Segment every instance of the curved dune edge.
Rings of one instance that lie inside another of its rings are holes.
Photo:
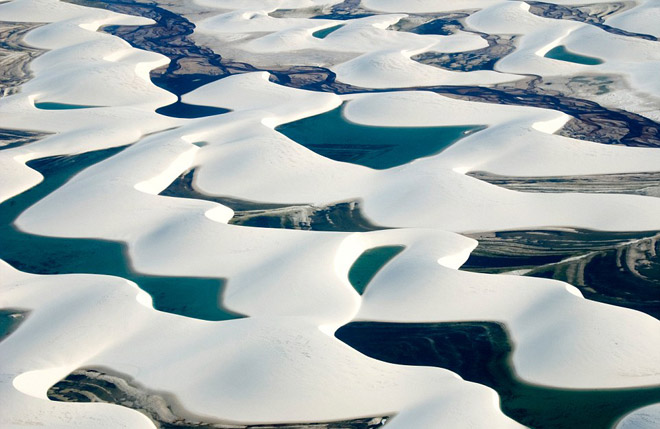
[[[404,420],[425,415],[455,423],[467,421],[479,425],[489,421],[499,427],[521,427],[501,414],[496,404],[496,394],[488,388],[461,380],[450,372],[438,369],[401,367],[369,359],[325,334],[305,318],[257,317],[221,323],[212,323],[155,312],[136,302],[136,287],[116,277],[88,275],[37,276],[20,273],[2,263],[2,273],[13,280],[3,285],[1,298],[33,311],[17,331],[0,344],[3,353],[2,420],[6,425],[33,418],[44,424],[62,424],[67,417],[72,425],[82,427],[95,421],[95,427],[152,427],[150,422],[138,413],[102,404],[79,406],[45,400],[45,390],[78,367],[109,367],[126,374],[153,390],[174,392],[184,410],[210,421],[224,420],[254,423],[331,421],[372,415],[413,414]],[[57,300],[48,299],[46,291],[59,289]],[[108,418],[108,411],[115,409],[114,418]],[[263,406],[256,408],[252,405],[256,399]],[[63,311],[67,312],[67,318],[56,316]],[[43,412],[40,417],[34,414],[35,408]]]
[[[654,404],[639,409],[632,412],[627,415],[616,425],[616,429],[630,429],[634,428],[639,429],[650,429],[656,427],[660,424],[660,404]]]
[[[45,24],[26,34],[25,43],[49,51],[30,62],[30,68],[35,77],[22,85],[19,92],[0,100],[1,127],[13,129],[34,130],[54,134],[32,143],[0,152],[3,186],[0,192],[1,202],[39,183],[42,177],[23,165],[30,160],[49,156],[74,154],[82,152],[126,145],[138,140],[141,136],[178,125],[180,121],[154,114],[157,107],[172,103],[177,98],[152,84],[148,77],[149,70],[168,63],[167,57],[133,48],[122,40],[96,31],[100,26],[117,24],[126,25],[149,25],[152,21],[148,19],[81,7],[53,0],[17,0],[0,4],[0,14],[3,20],[41,22]],[[35,102],[51,102],[74,105],[99,105],[104,107],[89,109],[63,110],[43,110],[35,107]]]
[[[519,85],[524,76],[535,75],[553,83],[552,89],[567,90],[576,84],[572,79],[597,78],[608,81],[610,76],[618,76],[619,82],[569,89],[584,97],[604,105],[631,111],[656,121],[660,120],[660,111],[657,107],[660,96],[660,88],[652,75],[658,66],[657,42],[613,33],[586,22],[540,17],[529,12],[530,6],[524,2],[471,0],[467,1],[424,1],[414,0],[406,2],[371,0],[361,4],[375,15],[346,20],[334,19],[311,20],[300,17],[275,17],[268,15],[289,7],[310,7],[322,16],[332,17],[332,3],[311,5],[270,2],[253,2],[232,8],[223,2],[225,8],[239,9],[224,13],[219,11],[211,17],[188,16],[197,25],[192,36],[198,43],[209,47],[219,54],[267,68],[301,64],[326,67],[336,73],[338,81],[366,88],[392,88],[440,85]],[[515,51],[496,62],[494,71],[487,70],[460,72],[441,69],[413,61],[410,57],[420,54],[468,52],[488,46],[479,35],[484,34],[516,36]],[[468,14],[465,30],[450,35],[416,34],[403,31],[388,31],[387,27],[407,18],[432,20],[434,15],[442,18],[457,10]],[[660,9],[650,1],[641,1],[621,12],[606,16],[602,25],[630,30],[639,23],[639,32],[654,35],[658,30],[653,25]],[[560,45],[575,53],[603,60],[603,64],[592,66],[546,58],[546,52]],[[342,28],[323,39],[312,37],[313,31],[342,23]],[[556,1],[548,3],[573,7],[591,5],[593,1]],[[211,2],[202,2],[204,6],[221,7]]]
[[[607,88],[584,96],[602,104],[632,111],[656,121],[660,120],[660,113],[657,108],[660,97],[660,86],[657,81],[649,78],[650,71],[657,69],[660,58],[656,42],[613,34],[595,26],[575,21],[550,19],[534,15],[529,12],[529,5],[523,2],[499,2],[466,18],[467,25],[472,29],[488,33],[510,34],[515,27],[515,34],[521,35],[514,52],[497,62],[496,70],[507,73],[529,73],[547,78],[555,76],[598,76],[617,75],[623,78],[625,89]],[[602,60],[601,65],[587,65],[547,58],[544,54],[560,45],[572,52]],[[619,16],[632,13],[642,13],[649,5],[641,5],[606,20],[615,19]]]
[[[22,92],[0,100],[1,126],[58,133],[31,144],[0,152],[5,200],[40,182],[42,176],[24,165],[34,159],[136,143],[116,156],[87,169],[22,214],[15,224],[26,232],[53,236],[108,239],[126,243],[136,271],[161,275],[227,277],[226,307],[252,317],[217,324],[155,312],[146,294],[121,278],[92,275],[37,276],[21,273],[0,262],[0,303],[33,311],[20,328],[0,344],[2,351],[0,422],[90,427],[154,427],[147,418],[136,412],[106,404],[77,405],[46,401],[46,389],[78,367],[103,366],[125,373],[151,389],[172,392],[189,413],[215,419],[260,423],[338,420],[369,415],[397,415],[388,426],[404,428],[436,426],[520,427],[500,412],[493,390],[463,381],[446,370],[391,365],[366,358],[330,336],[336,328],[353,319],[404,322],[488,320],[506,324],[516,344],[512,362],[520,377],[530,382],[569,388],[611,388],[660,384],[660,322],[642,313],[587,301],[570,285],[550,280],[466,273],[458,270],[477,243],[455,232],[566,225],[603,230],[659,230],[660,199],[625,195],[545,195],[511,192],[464,175],[479,170],[515,176],[609,174],[658,169],[658,150],[608,146],[553,135],[569,118],[557,111],[466,102],[419,91],[345,96],[284,88],[271,83],[264,72],[224,78],[183,97],[190,102],[233,109],[228,114],[191,121],[155,115],[154,110],[173,101],[173,96],[150,83],[147,71],[166,63],[165,57],[131,48],[117,38],[94,32],[100,24],[146,24],[145,20],[44,0],[16,1],[0,5],[3,18],[57,21],[31,32],[28,42],[52,50],[33,64],[35,78],[22,87]],[[382,172],[323,158],[275,132],[276,125],[330,110],[345,101],[348,120],[367,125],[425,126],[487,123],[488,129],[467,137],[440,154]],[[198,170],[194,184],[202,192],[257,201],[319,203],[363,199],[366,215],[377,224],[406,228],[363,233],[329,233],[259,229],[228,225],[233,210],[216,203],[157,195],[178,177],[193,167]],[[351,265],[364,250],[383,245],[403,245],[407,248],[376,275],[361,298],[346,279]],[[48,112],[33,107],[36,100],[107,107]],[[301,1],[276,4],[318,5]]]

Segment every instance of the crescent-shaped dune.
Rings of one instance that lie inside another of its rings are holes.
[[[658,9],[652,0],[629,3],[411,0],[197,0],[186,2],[11,0],[0,3],[0,152],[0,427],[150,428],[155,427],[464,428],[580,427],[586,418],[596,427],[655,427],[660,399],[660,321],[652,289],[660,284],[657,236],[660,220],[656,175],[660,165],[660,105]],[[606,271],[625,277],[618,295],[610,292]],[[594,277],[589,269],[616,260]],[[565,417],[546,412],[567,407]],[[350,327],[362,330],[348,341]]]

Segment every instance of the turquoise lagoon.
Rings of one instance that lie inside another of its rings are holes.
[[[341,24],[339,25],[338,25],[322,29],[312,33],[312,36],[319,39],[323,39],[333,32],[339,29],[345,25]]]
[[[561,45],[552,49],[545,54],[546,58],[554,59],[562,61],[569,62],[586,65],[596,65],[601,64],[604,62],[597,58],[581,55],[567,50],[565,46]]]
[[[347,120],[342,113],[343,106],[341,106],[328,112],[278,126],[275,130],[318,154],[337,161],[347,162],[377,169],[386,169],[406,164],[416,159],[435,155],[464,137],[486,127],[480,125],[466,126],[408,127],[386,127],[361,125]]]
[[[70,156],[58,156],[31,161],[27,164],[44,175],[44,182],[0,204],[0,258],[20,270],[37,274],[56,274],[79,273],[102,274],[117,276],[133,281],[142,289],[151,295],[155,309],[162,311],[205,320],[224,320],[242,317],[222,307],[222,296],[226,280],[217,278],[152,276],[136,272],[132,266],[124,243],[103,240],[50,237],[25,233],[12,224],[20,213],[64,184],[73,176],[88,166],[95,164],[119,152],[123,148],[114,148]],[[4,325],[10,326],[6,316],[4,322],[0,319],[0,332]]]

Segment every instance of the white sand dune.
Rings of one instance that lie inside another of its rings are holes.
[[[155,86],[149,79],[149,70],[168,63],[168,59],[161,55],[135,49],[120,39],[96,31],[100,26],[113,24],[134,25],[151,24],[151,20],[83,7],[57,1],[31,0],[17,0],[0,5],[0,18],[7,21],[47,22],[27,35],[26,42],[34,46],[51,50],[33,61],[30,66],[35,77],[24,85],[19,93],[0,100],[1,124],[2,128],[37,130],[55,134],[33,144],[0,152],[3,186],[0,191],[0,202],[39,183],[42,178],[33,171],[25,168],[24,163],[42,157],[71,154],[130,144],[147,134],[176,126],[180,121],[155,114],[155,108],[175,102],[177,97]],[[62,110],[42,110],[35,107],[38,102],[45,102],[89,106],[103,106],[90,109]]]
[[[304,316],[321,325],[339,326],[353,318],[361,303],[345,278],[349,266],[368,245],[353,249],[342,243],[348,235],[226,226],[232,211],[212,203],[155,196],[169,183],[198,162],[201,176],[207,167],[224,175],[210,182],[223,185],[239,171],[210,162],[219,159],[232,164],[251,162],[248,172],[265,172],[261,179],[243,177],[238,183],[247,185],[235,194],[260,200],[285,201],[294,196],[305,198],[308,180],[296,190],[297,175],[277,175],[277,171],[314,169],[314,194],[322,201],[362,198],[367,216],[383,224],[432,227],[455,231],[522,228],[565,225],[608,230],[648,230],[658,228],[659,199],[626,195],[524,194],[490,186],[449,169],[443,154],[394,169],[378,171],[323,159],[309,151],[285,151],[280,159],[289,163],[275,170],[278,147],[297,146],[285,139],[266,138],[277,133],[257,120],[278,121],[278,109],[290,118],[290,110],[304,102],[305,91],[276,88],[272,90],[290,92],[290,102],[268,110],[269,98],[255,99],[255,108],[203,120],[144,140],[118,155],[87,170],[22,214],[17,221],[18,228],[38,234],[126,241],[135,269],[149,274],[220,277],[229,279],[224,303],[232,310],[253,316]],[[618,387],[657,383],[655,370],[627,375],[623,370],[638,365],[655,369],[659,350],[656,341],[648,341],[658,330],[656,320],[636,312],[592,303],[576,297],[559,282],[529,279],[483,276],[457,272],[455,263],[448,272],[435,264],[427,270],[419,254],[415,259],[414,280],[405,280],[406,288],[391,286],[396,292],[409,296],[378,300],[372,313],[368,311],[369,291],[359,317],[405,321],[394,316],[399,310],[414,320],[497,320],[510,327],[520,358],[513,358],[520,375],[529,381],[566,387]],[[375,119],[406,124],[404,114],[393,119],[395,103],[441,100],[457,116],[462,103],[470,106],[461,118],[469,123],[466,112],[475,108],[475,117],[485,117],[476,103],[459,102],[428,93],[366,95],[355,101]],[[530,124],[556,123],[557,113],[535,109],[512,108],[525,111],[516,120]],[[274,87],[261,74],[240,76],[213,84],[217,88],[247,78],[254,89],[259,84]],[[627,155],[638,164],[654,150],[616,147],[620,161]],[[543,301],[549,316],[539,319],[541,335],[524,316]],[[499,121],[507,121],[507,142],[519,132],[508,115],[490,116],[493,130]],[[448,254],[429,252],[432,260],[466,254],[473,242],[452,248]],[[565,353],[539,353],[538,339],[548,334],[548,347],[567,346]],[[415,125],[434,118],[451,119],[451,115],[437,115],[429,105],[427,119],[417,114]],[[462,285],[448,299],[436,285]],[[339,194],[341,176],[349,180],[353,194]],[[390,119],[386,108],[367,109],[370,100],[390,107]],[[625,162],[619,162],[602,171],[625,171]],[[191,136],[208,144],[200,149],[187,142]],[[321,94],[319,101],[335,106],[334,96]],[[430,243],[446,241],[427,232],[422,235]],[[403,283],[402,274],[390,274],[391,285]],[[343,171],[342,166],[364,171],[362,176]],[[527,305],[520,307],[515,299],[528,294]],[[494,302],[493,289],[501,292],[502,305]],[[574,331],[558,323],[568,316]],[[574,361],[571,370],[553,362]],[[613,148],[593,143],[585,143],[607,152]],[[383,232],[388,237],[416,233]],[[518,324],[534,334],[519,334]],[[211,91],[198,90],[196,97],[203,93],[216,99]],[[388,244],[406,244],[397,239],[389,238]],[[324,170],[342,172],[335,176],[325,175]],[[238,143],[242,148],[240,154],[231,154]],[[215,158],[228,145],[230,153]],[[497,105],[482,105],[483,109],[499,109]],[[271,146],[273,154],[258,156]],[[631,344],[628,350],[622,346],[625,337]],[[272,183],[266,189],[253,183]],[[550,334],[545,326],[558,325]],[[618,342],[616,355],[609,347]],[[210,158],[202,157],[204,151],[213,153]],[[595,351],[585,355],[581,347]],[[384,313],[388,301],[393,307]],[[271,279],[287,279],[282,284]],[[592,362],[596,354],[601,364]],[[398,272],[410,273],[409,267]]]
[[[651,429],[660,426],[660,404],[653,404],[634,411],[623,418],[616,426],[617,429]]]
[[[657,108],[660,101],[660,83],[651,77],[659,67],[660,51],[657,47],[657,42],[612,34],[592,25],[573,21],[544,18],[529,13],[529,5],[523,2],[502,2],[479,11],[467,18],[466,22],[470,28],[487,33],[521,35],[515,51],[497,62],[496,70],[508,73],[529,73],[545,77],[560,75],[613,75],[622,76],[630,89],[603,95],[594,99],[606,105],[633,111],[655,120],[660,119],[660,113]],[[545,54],[557,46],[564,46],[568,51],[581,55],[602,60],[602,64],[588,65],[546,58]],[[630,103],[629,92],[638,93],[637,97],[642,99]],[[627,12],[637,11],[641,5]]]
[[[494,5],[506,3],[511,0],[409,0],[404,3],[396,0],[363,0],[362,3],[366,8],[378,11],[392,13],[396,12],[419,13],[437,13],[481,9],[487,8]],[[595,4],[594,0],[550,0],[545,3],[561,5],[571,5],[575,6],[584,5]],[[652,3],[652,0],[641,0],[637,3]]]
[[[412,55],[422,53],[422,49],[414,51],[381,51],[365,54],[355,59],[332,68],[337,75],[338,80],[355,86],[371,88],[402,88],[420,86],[449,85],[489,85],[517,80],[521,77],[488,71],[455,72],[424,65],[411,59]]]
[[[557,111],[458,101],[427,92],[405,92],[362,95],[347,103],[345,113],[349,119],[361,124],[391,126],[489,125],[488,129],[469,136],[437,155],[384,171],[328,160],[296,144],[265,126],[248,126],[245,132],[227,127],[214,138],[205,137],[212,144],[199,150],[199,167],[195,185],[210,195],[240,196],[253,201],[327,204],[335,201],[362,198],[367,216],[383,225],[433,227],[459,231],[569,225],[608,230],[647,230],[657,228],[656,220],[659,200],[625,195],[589,195],[567,194],[537,195],[507,191],[465,176],[464,172],[481,170],[510,175],[569,175],[656,171],[659,159],[657,150],[604,145],[550,135],[569,118]],[[235,91],[223,89],[244,78],[250,86],[277,87],[265,80],[242,75],[200,89],[190,96],[198,103],[237,108]],[[281,120],[271,114],[265,115],[270,126],[290,119]],[[594,204],[601,207],[601,211],[588,210]],[[200,99],[208,95],[207,103]]]
[[[157,312],[145,305],[150,301],[135,285],[115,277],[86,275],[35,276],[17,272],[2,263],[3,287],[0,299],[32,312],[18,331],[0,344],[3,356],[3,376],[0,421],[2,425],[41,424],[50,427],[154,427],[141,413],[120,407],[101,404],[79,405],[48,401],[44,395],[49,387],[78,367],[106,367],[123,374],[153,391],[174,392],[188,416],[250,423],[322,421],[355,417],[401,414],[408,423],[432,416],[456,427],[491,425],[504,428],[522,427],[501,414],[496,405],[496,394],[486,387],[462,381],[450,372],[436,368],[406,367],[384,363],[368,358],[322,332],[306,318],[258,317],[218,323],[212,323]],[[55,287],[59,291],[55,300],[48,296]]]
[[[204,7],[225,10],[258,9],[299,9],[320,6],[326,6],[341,3],[341,0],[250,0],[238,2],[234,0],[194,0],[194,2]]]
[[[144,414],[115,405],[51,402],[46,390],[78,368],[99,368],[128,376],[140,387],[176,398],[173,410],[194,421],[258,423],[313,422],[394,415],[387,428],[468,427],[510,428],[522,427],[502,413],[496,392],[443,369],[395,365],[368,358],[333,337],[337,328],[353,320],[400,322],[497,322],[505,326],[513,342],[512,367],[523,382],[569,389],[629,388],[660,384],[660,321],[640,312],[586,300],[574,286],[554,280],[459,271],[478,243],[459,234],[472,231],[566,227],[613,231],[660,230],[660,198],[618,194],[518,193],[466,176],[475,170],[520,177],[658,172],[660,149],[602,144],[555,135],[571,117],[556,110],[463,101],[420,90],[340,95],[284,87],[270,82],[268,72],[244,73],[209,83],[181,97],[186,103],[231,109],[229,113],[197,119],[179,119],[156,114],[156,109],[176,101],[176,96],[152,84],[148,73],[170,60],[95,30],[104,25],[148,25],[152,21],[52,0],[16,0],[0,3],[0,20],[45,23],[26,35],[26,44],[50,50],[29,65],[34,76],[17,94],[0,99],[0,127],[52,133],[36,142],[0,151],[0,202],[39,184],[43,176],[25,164],[32,160],[131,145],[116,155],[89,167],[19,215],[14,225],[23,232],[47,236],[109,240],[125,244],[132,269],[142,274],[226,279],[222,305],[248,317],[216,323],[155,311],[149,295],[124,278],[89,274],[41,275],[23,273],[0,261],[0,307],[30,311],[24,323],[0,344],[0,427],[155,427]],[[320,51],[341,82],[381,89],[442,85],[482,86],[518,80],[525,74],[575,76],[590,71],[623,76],[634,91],[646,94],[654,104],[660,90],[653,74],[660,59],[656,42],[615,35],[582,23],[547,19],[529,14],[526,3],[503,1],[363,1],[363,7],[388,13],[343,21],[269,16],[276,9],[327,9],[338,1],[292,0],[196,0],[197,6],[212,11],[198,20],[195,36],[260,62],[283,54],[285,62],[307,66],[308,51]],[[276,126],[333,110],[343,104],[344,118],[358,125],[381,127],[485,126],[439,153],[381,171],[326,158],[278,133]],[[194,169],[194,189],[203,194],[265,203],[325,205],[357,200],[369,221],[394,229],[360,233],[255,228],[230,224],[234,211],[220,203],[158,195],[174,181]],[[495,71],[455,72],[416,63],[410,56],[427,51],[464,52],[487,46],[477,34],[419,35],[386,29],[408,14],[467,9],[481,9],[466,20],[469,28],[491,34],[521,34],[514,52],[498,62]],[[360,297],[348,280],[349,268],[365,250],[394,244],[406,249],[386,265]],[[579,54],[604,59],[600,66],[563,63],[542,56],[559,44]],[[657,420],[657,405],[632,412],[618,424],[622,429]],[[620,28],[630,28],[650,1],[620,14]],[[64,110],[39,109],[39,103],[61,103],[96,107]],[[311,33],[340,23],[345,25],[322,40]]]
[[[607,18],[606,24],[631,32],[636,33],[651,35],[656,37],[660,37],[660,28],[657,24],[660,19],[660,5],[652,0],[639,0],[637,5],[633,8]]]

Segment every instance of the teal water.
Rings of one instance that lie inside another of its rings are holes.
[[[0,258],[20,270],[37,274],[89,273],[119,276],[132,281],[152,296],[154,306],[157,310],[194,318],[217,321],[243,317],[224,309],[221,303],[225,280],[214,278],[173,277],[144,275],[133,270],[124,243],[91,239],[76,239],[40,236],[19,231],[12,224],[20,213],[62,185],[78,172],[117,153],[120,149],[116,148],[67,157],[53,157],[31,161],[28,165],[44,175],[44,181],[35,187],[0,204]]]
[[[28,311],[16,309],[0,309],[0,342],[6,338],[14,332],[25,319],[28,313]]]
[[[339,25],[338,25],[322,29],[312,33],[312,36],[317,38],[319,39],[323,39],[333,32],[339,29],[345,25],[341,24]]]
[[[369,249],[362,253],[350,268],[348,275],[349,281],[361,296],[369,283],[381,268],[401,252],[404,250],[405,246],[382,246]]]
[[[660,386],[640,388],[591,390],[562,389],[528,384],[517,377],[511,365],[512,344],[504,327],[492,322],[417,323],[352,322],[340,328],[336,333],[336,337],[367,356],[383,361],[403,365],[434,366],[448,369],[457,373],[465,380],[487,385],[497,391],[500,396],[500,406],[505,414],[528,427],[535,429],[610,429],[621,418],[632,410],[660,401]]]
[[[545,54],[545,57],[548,58],[569,62],[586,65],[596,65],[601,64],[604,62],[597,58],[585,56],[572,52],[568,51],[565,46],[561,45],[552,49]]]
[[[426,157],[436,154],[467,135],[483,129],[483,126],[410,127],[381,127],[360,125],[349,121],[342,116],[342,106],[328,112],[278,126],[276,130],[291,139],[317,153],[333,160],[352,163],[378,169],[385,169],[402,165],[422,157]]]
[[[34,104],[36,108],[44,110],[62,110],[81,109],[101,107],[99,106],[77,105],[52,102],[35,102]]]

